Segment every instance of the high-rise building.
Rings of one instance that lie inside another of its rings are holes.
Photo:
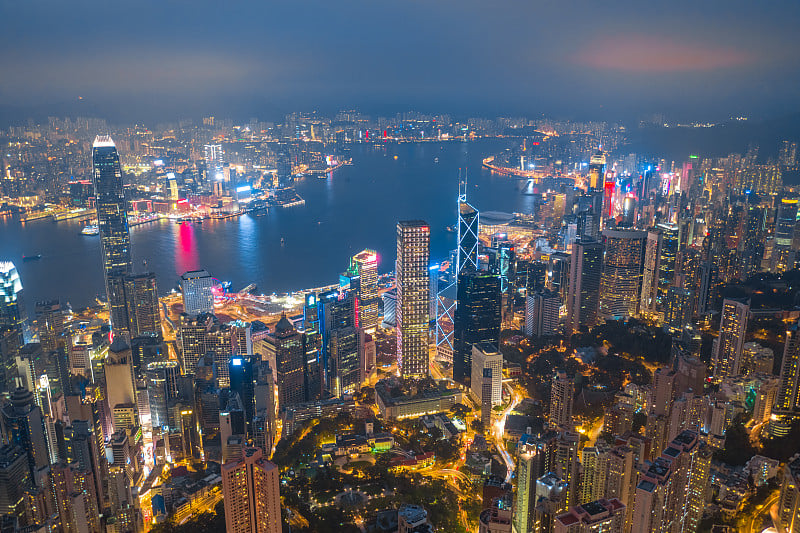
[[[642,533],[655,531],[676,532],[696,532],[705,506],[711,457],[711,450],[699,438],[696,432],[687,430],[680,433],[649,466],[641,475],[636,489],[631,532]]]
[[[170,401],[175,399],[179,396],[178,379],[181,373],[177,361],[159,361],[149,363],[146,368],[147,391],[151,416],[151,422],[153,429],[168,426],[168,406]]]
[[[14,264],[9,261],[0,261],[0,326],[6,326],[15,328],[20,336],[20,343],[22,343],[22,337],[26,316],[22,295],[23,287],[19,274]]]
[[[306,401],[305,354],[303,335],[296,330],[284,315],[276,325],[274,333],[264,338],[265,354],[271,368],[275,368],[278,388],[278,409],[283,409]]]
[[[415,221],[402,221],[397,224],[397,255],[396,274],[397,296],[396,321],[398,366],[402,377],[418,377],[427,376],[429,372],[429,350],[428,346],[429,314],[429,292],[430,226],[425,221]]]
[[[214,312],[214,297],[212,291],[215,281],[207,271],[203,270],[198,270],[194,271],[188,271],[181,275],[181,286],[184,308],[184,312],[190,315],[195,315]]]
[[[161,315],[155,273],[149,272],[124,277],[124,285],[130,336],[133,337],[146,336],[161,337]]]
[[[597,242],[589,241],[576,241],[573,249],[570,270],[570,277],[567,304],[567,332],[576,332],[583,328],[590,328],[598,324],[599,298],[600,285],[603,268],[603,245]]]
[[[221,144],[206,144],[204,147],[204,159],[206,164],[207,176],[208,181],[222,180],[224,177],[223,173],[224,159],[224,152]]]
[[[573,507],[567,512],[556,517],[553,533],[624,533],[625,527],[626,505],[616,498],[610,498],[585,503]]]
[[[681,331],[692,322],[692,303],[694,296],[693,292],[689,289],[674,286],[669,288],[663,302],[664,316],[664,325],[673,335]]]
[[[467,185],[466,181],[459,181],[458,214],[457,235],[458,245],[456,271],[457,274],[461,273],[465,268],[478,269],[479,223],[479,211],[467,202]]]
[[[479,401],[482,397],[482,390],[484,382],[483,378],[484,370],[488,368],[492,370],[491,379],[491,406],[499,405],[502,401],[502,378],[503,358],[497,347],[494,343],[478,342],[473,345],[471,359],[471,388],[472,392]]]
[[[489,343],[497,349],[499,345],[502,316],[502,297],[499,277],[488,272],[465,269],[459,274],[457,287],[458,301],[455,311],[454,328],[453,379],[469,387],[473,372],[471,361],[474,345],[480,343]]]
[[[719,381],[727,377],[738,375],[741,363],[743,347],[745,340],[750,311],[750,301],[745,299],[730,299],[726,298],[723,302],[719,332],[719,336],[714,341],[712,350],[713,366],[713,373],[715,380]]]
[[[1,428],[3,432],[2,442],[19,447],[24,451],[27,457],[27,463],[31,480],[38,479],[38,471],[51,463],[44,429],[43,416],[40,408],[35,402],[34,393],[22,388],[18,388],[11,393],[9,401],[0,408]]]
[[[231,533],[280,533],[282,529],[280,502],[279,471],[277,466],[265,459],[260,448],[244,448],[241,458],[224,464],[221,469],[222,484],[226,523],[226,532]]]
[[[547,425],[551,428],[556,429],[564,427],[571,430],[572,426],[572,415],[574,392],[574,380],[568,377],[564,372],[558,371],[553,376],[551,384],[550,407],[550,412]]]
[[[377,327],[378,323],[379,294],[378,290],[377,253],[372,250],[365,250],[352,257],[350,271],[359,278],[358,289],[355,294],[357,310],[355,327],[363,329],[372,333]]]
[[[524,331],[525,335],[532,337],[538,337],[555,335],[558,333],[559,315],[561,302],[557,293],[546,289],[528,293],[526,299],[526,309]]]
[[[769,424],[769,432],[774,437],[788,435],[793,422],[800,418],[800,321],[793,324],[786,332],[786,338],[780,373],[779,386],[773,410],[774,417]]]
[[[800,454],[795,454],[787,463],[784,467],[783,478],[778,503],[778,517],[782,531],[789,533],[796,533],[800,532]]]
[[[517,485],[513,523],[514,532],[530,532],[534,521],[534,510],[536,502],[537,479],[544,474],[546,449],[531,435],[526,434],[522,436],[517,446],[517,467],[516,471]]]
[[[97,136],[93,144],[93,179],[95,190],[98,223],[100,234],[104,276],[112,326],[117,330],[123,330],[128,327],[127,310],[124,289],[124,278],[132,273],[132,255],[123,180],[118,153],[115,144],[109,136]]]
[[[228,365],[229,369],[230,386],[230,390],[239,395],[245,415],[245,423],[248,430],[248,435],[252,435],[251,425],[256,412],[255,407],[255,386],[256,370],[254,367],[255,363],[252,357],[248,355],[235,355],[230,358]]]
[[[680,249],[680,229],[678,225],[664,223],[656,225],[661,234],[660,258],[658,263],[659,267],[657,300],[659,304],[662,304],[670,287],[674,282],[676,273],[679,269],[678,260]]]
[[[640,313],[646,314],[656,312],[660,274],[660,264],[662,241],[662,232],[657,228],[652,228],[647,233],[645,244],[645,251],[643,263],[643,272],[640,304]]]
[[[603,231],[604,245],[604,262],[600,290],[600,313],[604,318],[621,319],[636,315],[640,297],[640,292],[642,281],[642,266],[644,251],[644,241],[647,236],[647,232],[634,230],[613,230],[607,229]]]
[[[39,337],[42,348],[46,354],[58,349],[58,342],[64,331],[64,317],[60,302],[57,300],[42,302],[37,302],[35,308],[36,319],[39,333]]]
[[[331,331],[329,341],[330,356],[329,360],[330,364],[329,374],[332,387],[331,391],[335,396],[340,397],[345,394],[352,394],[360,387],[361,365],[359,347],[359,331],[351,326],[341,328],[337,328]]]
[[[34,487],[28,464],[27,455],[21,447],[14,445],[3,445],[0,449],[0,515],[12,515],[21,516],[24,509],[24,492]]]

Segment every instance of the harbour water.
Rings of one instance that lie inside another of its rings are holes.
[[[531,212],[534,198],[520,194],[524,182],[505,176],[493,175],[481,167],[482,158],[514,144],[514,140],[491,139],[465,142],[369,145],[355,145],[350,153],[354,162],[323,178],[307,176],[295,185],[306,205],[289,208],[273,208],[262,214],[250,214],[231,219],[181,225],[163,220],[130,228],[136,271],[152,270],[157,274],[160,292],[165,293],[176,286],[179,275],[189,269],[206,268],[215,278],[231,281],[234,291],[254,282],[258,293],[283,292],[333,283],[348,266],[350,256],[367,247],[378,251],[380,272],[392,271],[396,252],[396,221],[404,219],[424,219],[432,225],[432,258],[444,259],[455,246],[455,235],[445,227],[455,223],[459,168],[468,175],[469,201],[480,210]],[[35,301],[57,298],[78,308],[92,304],[96,296],[104,294],[98,237],[81,235],[82,222],[32,221],[24,225],[13,219],[0,220],[0,260],[13,260],[21,272],[26,305],[31,312]],[[22,262],[22,255],[42,254],[41,260]]]

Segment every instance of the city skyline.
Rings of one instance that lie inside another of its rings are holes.
[[[5,533],[642,533],[800,533],[800,75],[799,4],[676,0],[668,4],[627,2],[432,2],[179,3],[77,3],[0,5],[0,166],[0,528]]]

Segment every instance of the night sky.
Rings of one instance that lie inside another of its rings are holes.
[[[0,121],[41,114],[76,113],[99,115],[115,120],[153,120],[206,115],[274,119],[287,111],[317,109],[324,112],[353,107],[377,114],[409,109],[460,114],[543,114],[566,118],[631,119],[658,112],[682,120],[719,120],[731,115],[780,116],[798,111],[800,96],[800,2],[789,0],[763,2],[719,0],[671,1],[458,1],[330,0],[241,2],[164,0],[154,1],[44,1],[18,2],[0,0]]]

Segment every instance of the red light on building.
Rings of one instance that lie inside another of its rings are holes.
[[[540,143],[537,141],[533,142],[532,143],[533,146],[538,146]]]

